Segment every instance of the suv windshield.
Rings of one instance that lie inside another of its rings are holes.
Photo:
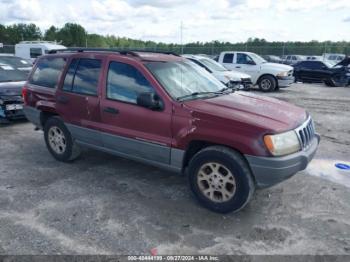
[[[193,97],[188,97],[189,100],[194,97],[200,95],[209,96],[218,95],[214,92],[220,92],[225,86],[208,72],[204,70],[199,66],[189,61],[178,61],[174,62],[151,62],[145,65],[163,86],[173,99],[181,99],[182,97],[194,95]]]
[[[0,82],[11,82],[20,81],[24,81],[26,80],[28,75],[26,72],[15,69],[10,66],[4,65],[0,65]]]
[[[213,60],[205,58],[200,58],[202,59],[198,59],[200,63],[204,64],[208,69],[209,67],[209,70],[214,71],[228,71],[227,69],[220,64]]]

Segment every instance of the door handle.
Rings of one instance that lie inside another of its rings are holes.
[[[107,113],[116,114],[120,113],[119,112],[119,110],[111,107],[105,107],[103,111]]]
[[[236,68],[241,68],[241,66],[236,66]]]
[[[61,103],[62,104],[67,104],[69,102],[69,98],[64,96],[58,96],[57,98],[57,102]]]

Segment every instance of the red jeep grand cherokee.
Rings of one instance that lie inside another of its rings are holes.
[[[268,187],[286,179],[305,168],[314,155],[319,144],[319,136],[315,134],[314,126],[311,118],[304,109],[275,99],[239,92],[227,88],[203,69],[187,60],[174,54],[90,49],[73,49],[42,56],[37,62],[23,91],[25,106],[24,110],[28,119],[38,127],[43,129],[46,144],[51,154],[59,161],[71,161],[79,155],[79,146],[85,146],[179,172],[188,173],[190,186],[201,204],[215,212],[224,212],[237,211],[246,205],[251,198],[256,187]]]

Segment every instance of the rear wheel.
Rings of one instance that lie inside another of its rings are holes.
[[[212,146],[202,150],[196,154],[190,162],[189,167],[189,180],[191,189],[198,200],[203,206],[213,211],[221,213],[233,212],[238,211],[244,207],[250,200],[255,190],[255,186],[252,177],[251,173],[243,157],[238,153],[228,148],[220,146]]]
[[[80,149],[73,140],[69,131],[62,121],[57,117],[50,117],[46,122],[44,128],[44,135],[46,144],[49,151],[53,156],[56,159],[60,161],[67,162],[71,161],[77,158],[80,154]]]
[[[264,76],[263,76],[259,79],[259,83],[258,84],[261,91],[266,92],[270,92],[274,91],[277,85],[276,79],[272,76],[268,75]]]

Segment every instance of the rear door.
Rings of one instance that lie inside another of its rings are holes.
[[[327,78],[329,74],[329,70],[322,62],[318,61],[308,61],[307,64],[306,68],[303,71],[303,72],[305,79],[308,79],[314,81],[322,81]]]
[[[226,68],[230,70],[233,70],[235,66],[234,59],[234,53],[224,53],[222,59],[222,65]]]
[[[124,61],[116,61],[112,60],[108,62],[108,71],[106,77],[106,82],[103,87],[103,97],[101,101],[101,128],[103,132],[102,139],[105,147],[118,153],[127,155],[132,157],[165,164],[169,164],[170,160],[171,138],[171,122],[172,110],[171,103],[165,105],[159,87],[155,87],[156,81],[140,64],[128,60]],[[138,95],[144,92],[155,92],[163,102],[164,106],[163,110],[151,110],[138,105],[136,100]]]
[[[100,115],[99,104],[100,98],[99,87],[101,79],[101,70],[103,62],[103,59],[98,57],[91,56],[88,58],[74,58],[70,60],[62,82],[61,88],[57,90],[56,97],[56,106],[58,114],[61,116],[75,138],[81,142],[101,146],[102,142],[97,131],[100,120]]]

